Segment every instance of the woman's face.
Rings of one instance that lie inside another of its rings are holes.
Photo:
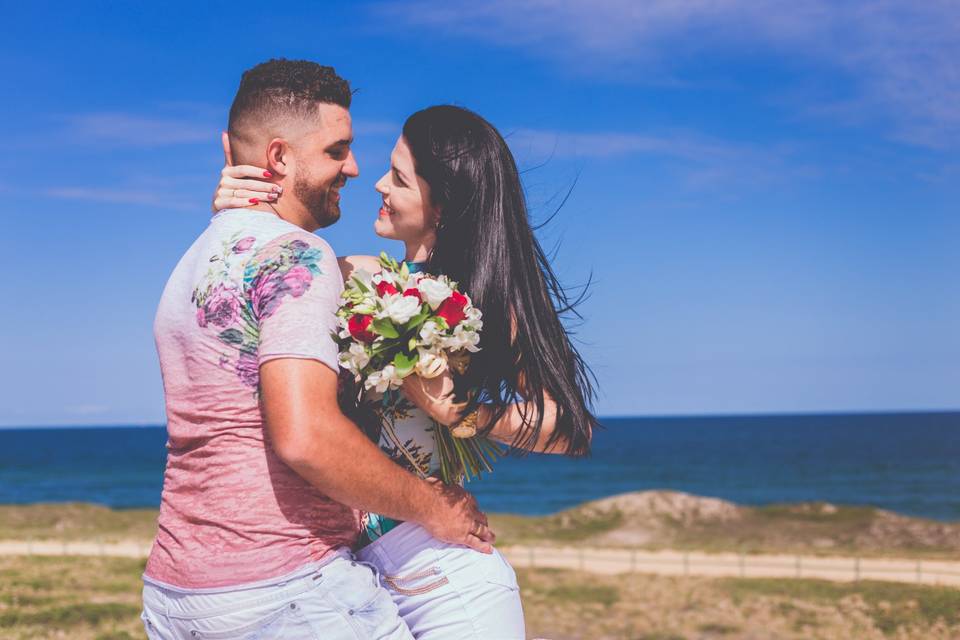
[[[391,165],[389,170],[377,183],[375,188],[382,195],[383,203],[374,226],[375,232],[381,237],[403,241],[407,244],[421,245],[431,249],[435,241],[436,226],[439,220],[439,212],[431,203],[429,185],[415,173],[414,160],[406,140],[401,136],[398,140],[391,154]]]

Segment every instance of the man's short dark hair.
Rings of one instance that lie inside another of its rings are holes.
[[[303,60],[289,60],[280,58],[261,63],[243,73],[239,88],[230,109],[228,129],[231,137],[240,141],[250,136],[252,130],[271,127],[272,123],[292,118],[316,117],[317,103],[327,103],[349,108],[352,96],[349,83],[337,74],[334,68]]]

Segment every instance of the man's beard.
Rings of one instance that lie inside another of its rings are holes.
[[[331,200],[330,196],[333,185],[321,186],[312,184],[298,168],[294,177],[294,196],[304,205],[321,229],[337,222],[340,217],[340,209],[338,201]]]

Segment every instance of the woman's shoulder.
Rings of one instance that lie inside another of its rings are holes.
[[[372,274],[381,271],[378,257],[366,255],[350,255],[352,256],[339,257],[338,262],[344,281],[346,281],[357,271],[362,269]]]

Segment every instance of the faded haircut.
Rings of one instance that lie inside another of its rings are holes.
[[[303,60],[290,60],[279,58],[261,63],[243,73],[239,87],[230,109],[228,131],[235,153],[244,154],[250,151],[250,147],[263,138],[283,135],[285,126],[294,121],[317,117],[317,103],[335,104],[349,109],[352,97],[349,83],[337,74],[334,68]]]

